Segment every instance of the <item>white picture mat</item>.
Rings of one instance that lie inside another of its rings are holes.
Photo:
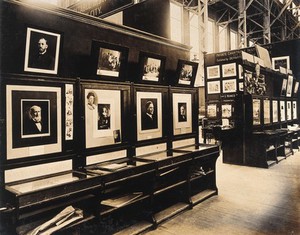
[[[231,118],[232,116],[232,105],[230,104],[222,104],[221,107],[221,114],[222,118]]]
[[[13,133],[11,132],[13,123],[12,122],[12,112],[11,114],[12,106],[12,91],[29,91],[52,92],[56,93],[57,106],[60,107],[61,105],[61,88],[55,87],[33,86],[11,85],[7,85],[6,90],[7,104],[6,111],[7,127],[6,131],[7,135],[7,160],[15,159],[23,157],[28,157],[53,153],[60,152],[62,151],[62,144],[61,121],[61,110],[59,107],[57,110],[57,118],[56,116],[57,124],[57,142],[52,144],[47,144],[40,146],[33,146],[25,147],[13,148]]]
[[[207,82],[207,94],[219,94],[221,92],[220,81],[210,81],[212,82]]]
[[[191,94],[173,93],[173,123],[174,127],[173,129],[174,135],[178,134],[182,134],[182,132],[187,133],[191,133],[192,131],[192,96]],[[179,122],[178,112],[179,114],[178,105],[180,103],[186,103],[186,121],[182,122]],[[184,128],[184,130],[181,129]]]
[[[286,112],[285,101],[280,101],[280,121],[286,121]]]
[[[217,117],[217,104],[208,104],[207,107],[207,117],[213,118]]]
[[[52,74],[57,74],[59,58],[60,42],[61,37],[60,34],[50,32],[42,30],[35,29],[28,27],[27,30],[26,44],[25,55],[24,67],[24,71],[34,72],[38,72]],[[33,32],[41,33],[43,34],[53,36],[57,38],[55,52],[55,56],[54,61],[55,59],[54,65],[54,69],[52,70],[36,68],[28,67],[30,49],[31,33]]]
[[[162,137],[162,94],[158,92],[136,92],[136,100],[137,124],[137,137],[138,141],[148,139],[158,138]],[[156,99],[157,101],[157,107],[155,108],[155,112],[157,112],[157,120],[158,128],[154,129],[146,130],[142,130],[142,121],[141,123],[142,117],[141,108],[142,102],[141,104],[141,99]]]
[[[231,63],[227,64],[223,64],[222,67],[222,75],[223,79],[225,77],[233,77],[237,75],[236,67],[236,63]]]
[[[227,80],[222,80],[222,92],[225,93],[232,93],[237,91],[237,86],[236,79],[231,79]]]
[[[297,101],[293,101],[293,118],[294,120],[297,119],[297,115],[298,117],[297,112]]]
[[[287,121],[291,121],[292,119],[292,102],[291,101],[287,101],[286,103],[287,107],[287,111],[286,109],[287,115],[286,114],[287,117]]]
[[[273,123],[275,123],[279,121],[278,116],[278,102],[277,100],[273,100],[272,103],[272,119]]]
[[[290,97],[292,96],[293,82],[293,76],[289,75],[288,74],[287,86],[286,93],[286,97]]]
[[[214,65],[216,66],[208,66],[207,69],[207,78],[209,79],[220,78],[220,66],[218,65]]]
[[[261,113],[260,115],[261,109],[261,101],[258,99],[253,99],[252,108],[253,106],[253,125],[259,125],[261,124],[260,117]]]
[[[270,100],[265,100],[263,101],[264,113],[264,124],[270,124],[271,120],[271,111]]]
[[[115,130],[121,130],[121,92],[118,90],[112,90],[90,89],[85,89],[85,126],[86,148],[98,147],[115,143],[113,132]],[[110,116],[111,123],[110,121],[111,128],[109,129],[98,130],[98,104],[102,104],[107,102],[110,104],[110,108],[111,118]],[[91,109],[87,108],[88,101],[86,98],[90,91],[96,94],[97,98],[95,99],[96,103],[96,109]]]

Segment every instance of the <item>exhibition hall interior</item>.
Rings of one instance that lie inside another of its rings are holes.
[[[207,234],[254,235],[300,234],[300,107],[299,94],[300,72],[300,0],[56,0],[0,0],[0,52],[0,234],[7,235],[65,235],[130,235],[145,234],[150,235]]]

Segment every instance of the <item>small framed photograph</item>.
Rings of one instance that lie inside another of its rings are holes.
[[[192,131],[192,94],[173,93],[173,131],[174,135],[180,134],[191,133]]]
[[[283,79],[282,82],[281,91],[280,95],[282,96],[286,96],[287,86],[287,79]]]
[[[62,118],[61,87],[14,85],[6,85],[6,108],[7,130],[7,158],[8,160],[47,154],[57,153],[62,151]]]
[[[238,66],[238,70],[239,76],[238,76],[240,80],[243,80],[244,78],[244,71],[243,66],[239,64]]]
[[[25,54],[24,67],[24,71],[31,72],[51,74],[57,74],[58,70],[59,58],[61,39],[61,35],[57,33],[47,31],[28,27],[27,30],[26,43]]]
[[[264,124],[270,124],[271,122],[271,103],[269,99],[264,99],[263,102],[263,114]]]
[[[162,137],[162,92],[144,92],[136,91],[136,102],[137,124],[137,140],[139,141],[149,139],[158,138]]]
[[[220,83],[220,81],[209,81],[211,82],[207,82],[207,94],[220,94],[221,90]]]
[[[176,85],[180,85],[192,87],[194,86],[195,79],[197,72],[198,67],[198,63],[184,60],[178,60],[177,71],[177,80]]]
[[[222,104],[221,107],[221,114],[222,118],[230,118],[232,117],[233,109],[232,104]]]
[[[90,89],[84,89],[85,125],[85,144],[86,148],[90,148],[103,146],[113,144],[115,144],[117,140],[121,141],[122,138],[121,133],[121,90],[106,89]],[[115,135],[118,134],[118,137]]]
[[[289,75],[288,74],[287,84],[286,93],[286,97],[291,97],[292,95],[293,89],[292,91],[293,87],[293,76]]]
[[[278,101],[276,100],[272,100],[272,121],[273,123],[277,123],[279,120],[279,118],[278,113],[279,115],[278,108]]]
[[[92,53],[91,51],[93,62],[93,74],[101,79],[105,80],[122,81],[126,80],[126,69],[127,65],[128,53],[129,49],[125,47],[98,41],[93,41],[92,44]]]
[[[261,100],[259,99],[253,99],[252,108],[253,108],[252,112],[253,120],[253,125],[260,125],[261,123]]]
[[[214,65],[216,66],[208,66],[207,69],[207,78],[210,79],[220,78],[220,66],[218,65]]]
[[[287,105],[286,109],[286,113],[287,121],[291,121],[292,119],[292,102],[290,101],[286,101],[286,107]]]
[[[290,69],[290,60],[289,56],[283,56],[279,57],[276,57],[272,58],[272,66],[273,70],[279,71],[280,66],[281,67],[286,69]]]
[[[160,55],[149,53],[144,52],[140,52],[139,57],[139,81],[142,83],[154,83],[161,84],[163,83],[166,57]]]
[[[217,104],[215,103],[211,103],[207,105],[207,117],[210,118],[217,118],[218,110]]]
[[[222,75],[223,79],[225,77],[233,77],[237,75],[236,67],[236,63],[231,63],[227,64],[223,64],[222,67]]]
[[[285,102],[284,100],[280,100],[280,104],[279,102],[280,108],[280,120],[281,122],[285,122],[286,120],[286,109]]]
[[[227,80],[222,80],[222,92],[225,93],[232,93],[237,91],[237,88],[236,79],[231,79]]]
[[[300,82],[296,81],[294,86],[293,95],[295,98],[297,96],[299,88],[299,83]]]
[[[293,120],[297,120],[298,117],[297,112],[297,101],[293,101],[292,103],[293,107]]]

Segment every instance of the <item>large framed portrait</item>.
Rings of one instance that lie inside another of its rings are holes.
[[[126,80],[126,70],[128,57],[128,53],[129,49],[125,47],[98,41],[92,41],[92,50],[91,55],[92,53],[93,67],[93,75],[96,75],[96,77],[105,80],[122,81]]]
[[[162,93],[158,92],[144,92],[136,91],[136,103],[137,125],[137,140],[139,141],[149,139],[158,138],[162,137]]]
[[[261,125],[261,100],[259,99],[253,99],[252,105],[252,109],[253,123],[254,127],[256,125]]]
[[[280,100],[279,104],[280,108],[280,120],[281,122],[285,122],[286,120],[286,107],[285,102],[284,100]]]
[[[38,86],[16,85],[6,85],[6,111],[7,127],[6,131],[7,135],[7,160],[22,158],[61,152],[62,150],[62,135],[61,131],[62,127],[61,88],[59,87]]]
[[[216,65],[212,66],[208,66],[207,69],[207,79],[213,79],[220,78],[220,67],[219,65]]]
[[[194,85],[195,79],[197,72],[198,67],[198,63],[184,60],[178,60],[177,71],[176,85],[180,85],[184,86],[193,87]]]
[[[29,27],[27,29],[26,43],[25,54],[24,67],[24,71],[31,72],[53,74],[57,74],[58,70],[59,58],[60,47],[61,41],[61,35],[57,33],[47,31],[39,29],[36,29]]]
[[[271,101],[268,99],[264,99],[263,102],[263,118],[265,126],[266,124],[270,124],[271,122]]]
[[[221,90],[220,83],[220,81],[209,81],[211,82],[207,82],[207,94],[220,94]]]
[[[190,133],[192,132],[192,94],[174,93],[172,97],[173,101],[173,131],[174,135]]]
[[[280,66],[281,67],[286,69],[290,69],[290,60],[289,56],[282,56],[278,57],[273,57],[272,60],[272,66],[273,70],[279,71]]]
[[[139,57],[139,74],[138,81],[142,83],[153,83],[162,84],[163,82],[165,69],[165,65],[166,57],[164,56],[159,55],[145,52],[140,52]]]
[[[277,123],[279,121],[279,117],[278,113],[279,115],[278,108],[278,101],[276,100],[272,100],[272,121],[273,123]]]
[[[222,92],[225,93],[233,93],[237,91],[237,84],[236,79],[230,79],[226,80],[222,80]]]
[[[237,75],[236,67],[236,63],[231,63],[227,64],[223,64],[222,67],[222,76],[223,78],[228,77],[233,77]]]
[[[286,97],[290,97],[292,96],[293,88],[293,77],[292,75],[288,75],[287,84],[286,93]]]
[[[88,148],[98,147],[102,146],[109,145],[121,142],[122,138],[121,133],[121,90],[99,89],[94,89],[90,88],[88,89],[84,89],[84,96],[85,118],[85,147]]]
[[[293,107],[292,106],[293,112],[292,110],[293,114],[293,120],[297,120],[298,117],[297,112],[297,101],[293,101],[292,103]]]

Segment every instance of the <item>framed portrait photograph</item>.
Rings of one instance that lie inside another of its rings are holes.
[[[165,66],[166,57],[164,56],[159,55],[145,52],[140,52],[139,57],[139,76],[138,81],[142,83],[153,83],[162,84],[163,82]]]
[[[98,41],[93,41],[92,44],[92,53],[91,51],[93,62],[93,74],[100,79],[118,81],[122,81],[126,80],[126,69],[127,65],[128,53],[129,49],[125,47]]]
[[[293,76],[289,75],[288,74],[287,84],[286,93],[286,97],[292,97],[293,87]]]
[[[259,99],[253,99],[252,108],[253,125],[260,125],[261,123],[261,100]]]
[[[277,123],[279,121],[278,110],[278,101],[276,100],[272,100],[272,121],[273,123]]]
[[[236,79],[231,79],[227,80],[222,80],[222,92],[225,93],[232,93],[237,91],[237,84]]]
[[[271,122],[271,101],[268,99],[264,99],[263,102],[263,116],[264,124],[270,124]]]
[[[216,103],[211,103],[207,105],[207,117],[210,118],[217,118],[218,111],[218,107]]]
[[[291,121],[292,119],[292,102],[290,101],[286,101],[286,115],[287,121]]]
[[[142,92],[138,91],[136,94],[136,103],[137,125],[137,140],[139,141],[149,139],[158,138],[162,137],[162,93],[158,92]]]
[[[57,74],[58,70],[59,60],[59,56],[61,40],[61,35],[57,33],[32,28],[28,26],[27,30],[26,41],[25,55],[24,66],[24,71],[31,72],[51,74]]]
[[[86,148],[90,148],[103,146],[107,145],[114,144],[121,141],[122,136],[121,135],[121,90],[89,89],[84,89],[84,93],[85,121],[85,144]],[[115,141],[118,139],[120,141]]]
[[[294,86],[293,95],[295,98],[297,96],[299,88],[299,83],[300,82],[296,81]]]
[[[214,65],[216,66],[208,66],[207,69],[207,79],[211,79],[220,78],[220,66],[218,65]]]
[[[199,63],[183,60],[178,60],[177,71],[176,85],[180,85],[192,87],[194,86],[196,74],[197,74],[198,64]]]
[[[288,80],[287,79],[283,79],[282,82],[281,91],[280,95],[282,96],[286,96],[287,88],[287,82]]]
[[[62,135],[61,130],[62,124],[61,91],[61,87],[32,86],[21,85],[6,85],[6,99],[7,139],[7,158],[8,160],[26,157],[30,157],[38,155],[42,155],[60,152],[62,151]]]
[[[281,67],[286,69],[290,69],[290,57],[288,56],[282,56],[278,57],[273,57],[272,60],[272,66],[273,70],[279,71],[280,66]]]
[[[207,82],[207,94],[220,94],[221,90],[220,81],[209,81],[211,82]]]
[[[221,114],[222,118],[230,118],[232,117],[233,109],[233,108],[232,104],[222,104],[221,107]]]
[[[285,122],[286,120],[286,107],[285,102],[284,100],[280,100],[279,104],[280,108],[280,120],[281,122]]]
[[[297,110],[297,101],[293,101],[292,103],[293,107],[292,106],[293,112],[292,110],[293,116],[293,120],[297,120],[298,119]]]
[[[173,131],[174,135],[181,134],[191,133],[192,131],[192,94],[173,93],[172,100],[173,98]]]
[[[227,64],[223,64],[222,67],[222,75],[223,79],[225,77],[233,77],[237,75],[236,67],[236,63],[231,63]]]

